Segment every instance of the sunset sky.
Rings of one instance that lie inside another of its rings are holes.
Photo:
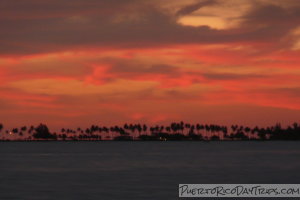
[[[174,121],[227,124],[262,125],[272,125],[277,122],[287,124],[300,120],[300,0],[294,0],[142,0],[0,0],[0,121],[8,126],[35,125],[42,122],[54,127],[68,126],[73,127],[95,124],[111,125],[128,122],[157,123],[162,124]]]

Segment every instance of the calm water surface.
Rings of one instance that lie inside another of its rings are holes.
[[[0,200],[55,200],[59,199],[66,200],[123,199],[178,199],[178,183],[291,183],[300,183],[300,142],[295,142],[1,142],[0,147]]]

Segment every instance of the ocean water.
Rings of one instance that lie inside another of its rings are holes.
[[[255,183],[267,184],[282,183],[300,183],[300,142],[295,142],[115,142],[0,142],[0,200],[76,200],[135,199],[141,200],[146,199],[178,199],[178,183],[192,183],[196,184],[209,183]]]

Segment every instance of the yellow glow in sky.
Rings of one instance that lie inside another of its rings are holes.
[[[186,16],[179,19],[178,22],[179,23],[183,25],[192,26],[207,26],[213,29],[226,29],[230,27],[233,27],[234,24],[231,23],[225,19],[219,17],[213,16]]]

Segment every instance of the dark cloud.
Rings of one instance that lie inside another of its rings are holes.
[[[108,58],[104,59],[104,63],[106,63],[110,65],[110,67],[107,72],[110,75],[116,76],[120,78],[129,79],[134,79],[142,77],[146,77],[149,79],[150,77],[157,78],[157,76],[162,76],[166,78],[165,82],[166,80],[170,78],[179,78],[183,75],[178,67],[166,64],[148,64],[145,62],[141,62],[133,60],[121,59],[117,59]],[[106,81],[112,81],[115,79],[107,78]]]
[[[280,39],[287,35],[292,30],[297,27],[300,22],[300,5],[288,9],[275,5],[259,5],[249,12],[249,13],[242,17],[244,23],[241,28],[250,30],[243,34],[251,40],[256,38],[263,41],[264,39],[267,43],[269,41],[279,43],[279,39]],[[244,36],[239,35],[237,39]]]
[[[110,69],[109,72],[114,73],[123,73],[136,75],[134,74],[162,74],[170,76],[174,76],[179,75],[180,72],[179,72],[177,67],[169,65],[163,64],[150,64],[140,63],[136,61],[130,60],[123,60],[113,59],[112,61],[110,58],[110,64],[112,64]]]
[[[208,0],[204,1],[200,1],[194,4],[186,6],[182,8],[178,11],[177,11],[176,15],[179,16],[186,15],[198,10],[199,9],[205,6],[207,6],[211,5],[216,4],[216,1],[214,0]]]
[[[206,79],[222,80],[232,80],[247,79],[260,78],[264,78],[268,77],[266,75],[254,74],[243,74],[227,73],[206,73],[202,74]]]
[[[182,100],[193,99],[202,100],[203,98],[203,91],[199,90],[198,92],[192,92],[192,93],[187,91],[175,89],[168,89],[166,90],[165,91],[165,96],[169,98],[171,98],[177,100]]]
[[[290,22],[294,23],[294,20],[299,20],[300,15],[299,11],[300,7],[289,8],[289,9],[274,5],[270,4],[272,5],[267,5],[259,6],[254,9],[246,15],[245,14],[244,19],[249,20],[249,23],[253,23],[255,21],[259,23],[276,24],[280,23],[289,24]]]
[[[295,7],[288,10],[274,5],[258,5],[250,12],[243,17],[244,23],[240,28],[229,30],[214,30],[206,26],[195,27],[183,26],[176,22],[178,15],[182,15],[187,14],[204,6],[214,4],[214,1],[202,1],[182,8],[174,15],[164,12],[153,5],[144,2],[131,0],[119,1],[115,0],[111,1],[107,0],[98,1],[92,0],[87,1],[79,0],[72,1],[62,0],[47,1],[27,0],[21,1],[11,0],[13,1],[3,0],[0,6],[0,24],[1,28],[0,37],[0,54],[27,54],[57,51],[82,47],[103,47],[105,46],[123,48],[134,47],[145,47],[163,45],[198,43],[204,43],[208,44],[232,42],[247,42],[256,41],[271,42],[278,41],[288,33],[293,28],[297,27],[299,23],[300,7]],[[262,23],[265,25],[257,28]]]
[[[35,0],[25,0],[21,1],[17,0],[2,0],[0,6],[0,14],[1,18],[16,19],[21,18],[19,19],[49,18],[54,17],[58,17],[82,14],[92,14],[97,15],[110,14],[121,11],[123,7],[132,3],[136,2],[136,0],[121,0],[123,1],[115,0],[74,0],[70,1],[66,0],[47,0],[43,1]]]
[[[290,87],[288,88],[278,88],[266,90],[264,90],[264,92],[278,95],[278,96],[282,96],[286,97],[286,96],[294,98],[300,98],[300,87]]]

